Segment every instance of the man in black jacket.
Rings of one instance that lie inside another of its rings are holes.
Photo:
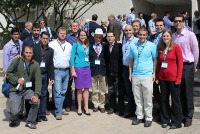
[[[33,27],[32,22],[28,21],[25,23],[25,27],[22,31],[21,35],[20,36],[20,40],[22,41],[31,35],[32,29],[32,25]]]
[[[102,43],[103,35],[104,35],[102,30],[101,28],[97,28],[95,31],[94,36],[94,40],[96,41],[91,44],[90,45],[89,56],[90,60],[90,64],[92,79],[92,86],[93,84],[92,91],[92,103],[94,104],[94,108],[93,111],[96,112],[98,111],[98,107],[99,108],[101,113],[104,113],[105,111],[105,102],[106,84],[105,80],[106,72],[106,53],[107,49],[106,45]]]
[[[123,116],[124,114],[124,92],[123,83],[122,72],[123,68],[122,63],[122,44],[115,42],[115,35],[113,32],[109,32],[109,30],[107,34],[107,39],[108,43],[109,51],[107,51],[108,64],[107,65],[107,75],[108,85],[109,101],[110,111],[109,109],[108,114],[113,114],[116,110],[116,98],[118,92],[119,115],[119,116]]]
[[[33,59],[37,61],[40,65],[42,80],[42,84],[40,100],[40,104],[39,113],[37,121],[47,121],[47,119],[45,113],[47,108],[48,90],[48,84],[50,79],[50,84],[53,84],[54,82],[54,71],[53,54],[54,53],[53,49],[48,46],[48,44],[50,37],[48,32],[45,31],[41,33],[40,37],[41,41],[37,44],[33,45],[34,50],[34,54]]]

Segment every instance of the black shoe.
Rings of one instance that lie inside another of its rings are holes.
[[[108,115],[109,113],[109,115],[114,113],[114,111],[115,110],[111,109],[107,112]]]
[[[93,108],[93,112],[98,112],[98,108]]]
[[[192,122],[185,122],[184,125],[184,127],[188,127],[192,125]]]
[[[103,113],[105,113],[105,108],[100,108],[100,112]]]
[[[167,128],[168,124],[162,124],[162,128]]]
[[[150,127],[152,123],[152,121],[145,121],[144,126],[145,127]]]
[[[127,114],[123,117],[126,118],[130,118],[134,116],[133,114]]]
[[[23,120],[24,118],[24,116],[21,112],[18,116],[18,120],[19,119]]]
[[[90,116],[91,115],[88,111],[88,114],[85,109],[83,109],[83,113],[86,115]]]
[[[42,116],[40,117],[42,121],[48,121],[48,120],[46,116]]]
[[[36,122],[42,122],[42,119],[39,117],[37,117]]]
[[[124,116],[124,113],[119,112],[118,114],[120,117]]]
[[[9,127],[16,127],[16,122],[14,121],[10,121],[9,123]]]
[[[82,114],[83,113],[78,113],[77,111],[77,113],[80,117]]]
[[[142,123],[143,120],[141,119],[135,119],[132,121],[132,125],[137,125],[141,123]]]
[[[177,127],[175,126],[170,126],[170,129],[177,129]]]

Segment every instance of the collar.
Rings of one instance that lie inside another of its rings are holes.
[[[69,35],[71,36],[78,37],[78,33],[77,36],[72,32],[70,32]]]
[[[184,27],[180,34],[177,34],[177,31],[176,34],[175,32],[176,36],[181,35],[185,35],[186,33],[186,29]]]
[[[25,29],[29,34],[30,32],[26,27]]]
[[[126,43],[128,41],[132,41],[134,38],[133,34],[130,38],[126,38]]]
[[[96,45],[101,46],[101,42],[100,44],[96,44],[96,42],[93,44],[96,46],[98,46]]]
[[[61,46],[62,44],[59,39],[57,37],[57,41]],[[66,39],[65,42],[63,44],[65,44],[66,43]]]
[[[115,44],[115,42],[113,42],[111,46],[109,43],[109,47],[116,45]]]
[[[34,58],[33,60],[32,58],[30,62],[31,64],[35,62]],[[25,61],[24,56],[23,55],[22,60],[24,63]]]
[[[10,42],[11,40],[11,45],[14,46],[15,46],[15,44],[13,40],[11,38]],[[18,40],[18,44],[20,45],[19,38]]]
[[[49,45],[48,43],[46,48],[43,48],[43,46],[41,42],[40,41],[41,48],[44,49],[49,49]]]

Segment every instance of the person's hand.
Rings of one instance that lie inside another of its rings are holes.
[[[39,102],[38,101],[38,97],[34,96],[32,96],[31,101],[35,103]]]
[[[54,80],[50,80],[49,83],[51,85],[55,84],[54,83]]]
[[[77,75],[75,71],[72,72],[72,77],[77,77]]]
[[[18,84],[23,85],[25,81],[24,80],[23,78],[19,78],[18,80]]]
[[[179,85],[180,83],[175,82],[175,85]]]
[[[131,83],[132,81],[132,76],[129,76],[129,79]]]
[[[21,55],[18,55],[13,58],[21,58]]]
[[[157,83],[155,84],[159,84],[159,80],[154,81]]]

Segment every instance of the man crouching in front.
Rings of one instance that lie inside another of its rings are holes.
[[[27,44],[24,48],[23,53],[23,57],[14,59],[13,61],[8,68],[6,74],[6,76],[8,80],[11,84],[9,96],[10,110],[10,119],[9,126],[11,127],[15,127],[18,125],[17,122],[18,116],[17,116],[21,108],[21,100],[24,99],[29,102],[31,106],[25,126],[30,128],[31,129],[36,129],[36,119],[38,111],[39,105],[39,99],[38,99],[41,92],[41,75],[39,63],[35,62],[37,61],[32,60],[33,52],[33,47]]]

